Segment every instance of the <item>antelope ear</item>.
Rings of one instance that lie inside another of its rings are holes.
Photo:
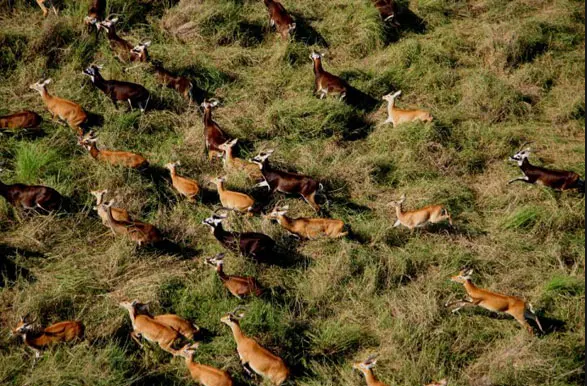
[[[244,311],[240,311],[239,313],[234,315],[237,320],[239,320],[243,318],[244,318],[245,314],[245,312]]]
[[[149,47],[151,45],[151,41],[147,41],[142,44],[142,45],[146,47]]]
[[[109,20],[112,24],[117,23],[119,19],[117,16],[116,18]]]
[[[474,270],[475,269],[469,269],[465,271],[465,275],[467,276],[471,276],[473,274]]]
[[[51,83],[52,81],[52,79],[50,78],[48,79],[46,79],[42,84],[42,85],[46,85]]]

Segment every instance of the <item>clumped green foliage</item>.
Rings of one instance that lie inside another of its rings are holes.
[[[0,385],[191,385],[184,364],[148,342],[142,350],[129,337],[130,321],[118,301],[136,298],[150,303],[153,313],[178,313],[204,328],[207,333],[195,360],[228,370],[240,385],[259,385],[243,373],[229,329],[218,321],[223,314],[242,304],[248,308],[242,329],[285,359],[293,371],[292,386],[357,386],[365,383],[350,365],[376,352],[381,356],[375,373],[388,385],[416,386],[446,377],[451,386],[563,386],[584,384],[585,198],[576,192],[556,193],[539,186],[505,183],[522,173],[506,160],[526,141],[534,141],[533,164],[585,173],[585,38],[585,3],[572,0],[407,0],[400,2],[410,9],[399,30],[383,25],[370,0],[282,0],[296,17],[298,28],[294,40],[285,43],[271,31],[263,2],[256,0],[147,1],[107,0],[107,13],[120,17],[119,33],[132,42],[151,40],[150,55],[169,69],[193,80],[196,98],[215,97],[222,102],[214,117],[232,136],[241,138],[240,157],[247,158],[272,147],[274,165],[314,176],[326,186],[328,215],[348,222],[353,236],[343,240],[299,242],[265,219],[230,217],[226,227],[238,231],[261,231],[273,237],[292,264],[265,266],[228,254],[226,272],[254,276],[267,288],[264,298],[239,301],[228,294],[203,259],[223,250],[201,223],[218,203],[209,179],[224,174],[220,162],[210,165],[205,156],[200,111],[169,89],[160,87],[148,65],[126,66],[115,60],[104,36],[89,32],[81,22],[87,11],[87,2],[60,0],[60,15],[43,19],[35,3],[16,0],[12,10],[0,6],[0,114],[32,109],[45,118],[40,131],[0,133],[0,181],[50,185],[70,198],[73,213],[39,216],[19,213],[0,198]],[[97,163],[78,145],[71,129],[51,120],[39,96],[29,85],[51,76],[50,92],[80,103],[90,113],[101,147],[139,152],[151,161],[151,171],[142,174]],[[447,280],[465,265],[474,268],[477,285],[530,300],[548,333],[530,338],[513,319],[474,308],[453,315],[443,304],[464,297],[464,288]],[[89,190],[105,189],[136,218],[152,222],[164,232],[170,246],[163,249],[141,248],[110,234],[92,210],[94,202]],[[83,320],[88,339],[79,345],[54,347],[32,368],[32,356],[19,339],[7,337],[20,316],[30,312],[44,325],[66,319]],[[153,93],[152,109],[145,114],[114,109],[109,99],[91,85],[81,71],[91,63],[102,64],[104,77],[142,83]],[[396,214],[387,204],[406,193],[406,209],[441,203],[453,214],[455,228],[440,224],[415,231],[392,227]],[[313,97],[312,49],[326,53],[323,65],[363,93],[355,105]],[[428,108],[436,119],[430,124],[383,125],[387,115],[381,96],[401,88],[400,108]],[[207,191],[202,202],[188,203],[172,191],[163,164],[180,159],[179,173],[199,180]],[[301,199],[287,198],[293,216],[315,215]],[[251,193],[253,185],[243,177],[230,177],[230,188]]]

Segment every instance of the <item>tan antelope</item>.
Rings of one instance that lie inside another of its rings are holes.
[[[98,214],[102,221],[105,226],[108,226],[108,216],[106,211],[102,205],[105,203],[104,197],[109,191],[105,189],[106,190],[93,191],[89,192],[96,198],[96,204],[93,208]],[[127,210],[122,208],[116,208],[112,207],[111,209],[113,218],[117,221],[130,222],[131,218]]]
[[[451,216],[447,209],[439,205],[434,205],[411,211],[402,211],[402,205],[407,198],[403,194],[399,201],[392,201],[389,205],[395,208],[397,217],[397,219],[393,226],[396,227],[402,225],[408,228],[412,231],[416,228],[424,226],[429,223],[433,223],[435,224],[447,220],[451,226],[453,225]]]
[[[141,303],[137,302],[135,305],[136,314],[144,314],[151,317],[156,321],[169,327],[176,331],[188,340],[194,340],[200,332],[200,328],[191,322],[175,314],[170,314],[152,315],[149,310],[149,303]]]
[[[287,216],[289,206],[280,207],[276,206],[271,213],[265,216],[266,218],[277,221],[282,227],[294,235],[304,239],[316,239],[321,237],[334,238],[341,238],[347,236],[348,232],[344,232],[345,224],[342,220],[315,218],[300,218],[294,219]]]
[[[217,274],[225,288],[233,295],[240,299],[246,296],[252,295],[259,296],[262,294],[262,288],[255,278],[231,275],[227,275],[223,270],[225,254],[223,253],[211,258],[207,258],[205,262],[216,268]]]
[[[93,137],[81,139],[77,142],[88,151],[92,158],[96,159],[96,160],[108,163],[114,166],[122,166],[134,169],[144,169],[149,166],[149,162],[141,155],[134,153],[122,151],[115,151],[97,148],[97,138]]]
[[[414,109],[411,110],[399,109],[395,107],[395,101],[397,97],[401,95],[402,91],[397,91],[396,93],[385,95],[382,99],[388,102],[388,118],[383,124],[391,123],[395,127],[401,124],[409,122],[418,121],[431,122],[433,119],[432,115],[427,111],[424,110]]]
[[[474,269],[464,269],[457,275],[452,277],[450,280],[457,283],[463,284],[470,299],[468,299],[447,303],[446,307],[458,306],[451,311],[454,313],[467,306],[478,306],[494,312],[502,312],[513,316],[530,334],[534,334],[532,327],[527,323],[527,318],[535,321],[541,332],[544,332],[538,318],[534,312],[532,305],[517,297],[500,294],[476,287],[470,279]]]
[[[186,366],[188,369],[193,380],[198,383],[204,386],[232,386],[233,382],[230,376],[226,371],[220,370],[210,366],[200,364],[193,361],[195,351],[199,346],[198,342],[197,344],[187,345],[178,351],[178,355],[184,357],[186,361]]]
[[[269,379],[273,385],[280,386],[286,381],[290,374],[289,370],[282,359],[258,344],[255,340],[244,335],[241,329],[239,322],[245,315],[240,307],[221,318],[221,322],[225,324],[231,328],[237,346],[237,350],[243,367],[248,374],[252,375],[251,370],[262,377]]]
[[[216,178],[211,180],[212,183],[216,185],[223,208],[239,212],[248,212],[250,215],[254,209],[255,202],[253,198],[246,194],[234,191],[230,191],[225,188],[226,177],[222,177],[220,178]]]
[[[387,386],[383,382],[379,381],[375,376],[373,372],[373,369],[377,362],[376,356],[370,356],[366,361],[355,363],[353,364],[353,368],[359,370],[364,374],[366,382],[368,386]]]
[[[223,163],[224,161],[224,166],[227,171],[243,171],[250,179],[254,181],[258,181],[263,180],[263,175],[258,165],[254,163],[235,157],[233,153],[234,148],[238,141],[238,139],[234,139],[219,146],[218,148],[224,152]]]
[[[74,129],[80,138],[83,136],[84,132],[82,125],[87,122],[87,115],[80,105],[65,99],[50,95],[45,87],[53,80],[48,79],[43,81],[40,81],[30,86],[30,88],[39,92],[43,100],[53,119],[58,118],[66,122],[73,129]]]
[[[47,17],[49,12],[45,4],[48,1],[46,0],[36,0],[37,3],[41,9],[44,17]],[[58,11],[57,10],[53,4],[51,0],[49,0],[49,1],[51,8],[55,15],[58,15]]]
[[[17,335],[22,337],[25,344],[28,347],[35,353],[35,360],[41,356],[42,351],[52,345],[59,343],[63,343],[75,341],[83,339],[84,331],[84,327],[82,323],[78,321],[65,321],[57,323],[41,329],[33,327],[36,320],[30,320],[28,316],[23,316],[12,331],[12,335]]]
[[[182,195],[186,197],[189,201],[194,202],[200,193],[200,187],[198,183],[194,180],[183,177],[177,174],[176,168],[182,164],[178,161],[174,163],[167,163],[164,167],[169,170],[172,182],[172,186]]]
[[[448,385],[448,381],[445,379],[441,380],[437,382],[434,382],[430,384],[424,386],[446,386]]]
[[[153,225],[137,221],[119,221],[115,220],[112,214],[112,210],[113,202],[111,202],[102,204],[100,209],[105,211],[107,216],[107,224],[115,235],[121,235],[126,236],[140,247],[144,244],[148,244],[151,245],[159,242],[163,239],[159,230]]]
[[[174,341],[181,339],[181,335],[175,330],[162,323],[157,321],[149,315],[141,314],[137,312],[137,307],[140,303],[136,300],[129,302],[121,302],[120,306],[124,308],[129,312],[129,316],[132,324],[133,330],[130,335],[133,340],[142,348],[144,348],[139,338],[144,338],[149,341],[157,344],[164,350],[175,356],[179,354],[178,350],[173,348]]]

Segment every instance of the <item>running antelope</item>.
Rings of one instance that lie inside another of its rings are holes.
[[[148,161],[141,155],[129,152],[119,151],[115,151],[97,148],[97,138],[93,137],[89,137],[79,141],[79,144],[85,148],[94,159],[108,163],[114,166],[122,166],[134,169],[146,169],[149,165]]]
[[[96,198],[96,205],[92,208],[97,211],[97,212],[102,221],[103,225],[108,226],[108,217],[107,212],[103,206],[101,205],[105,203],[104,197],[109,191],[105,189],[106,190],[93,191],[89,192]],[[113,218],[117,221],[126,222],[130,222],[131,218],[128,213],[126,209],[120,208],[116,208],[112,207],[111,209]]]
[[[188,369],[193,380],[204,386],[232,386],[233,382],[229,374],[225,371],[217,369],[213,367],[193,362],[193,359],[196,349],[199,348],[199,343],[185,346],[179,350],[178,355],[184,357],[186,361],[186,366]]]
[[[22,112],[0,117],[0,128],[19,129],[31,128],[35,128],[39,126],[42,122],[42,118],[36,113],[31,111],[22,111]]]
[[[103,20],[106,4],[106,0],[91,0],[90,5],[87,16],[84,19],[84,23],[89,26],[95,25],[98,29],[97,24]]]
[[[293,33],[296,28],[296,24],[293,19],[291,15],[287,12],[285,8],[280,2],[273,0],[263,0],[268,10],[270,19],[270,26],[276,28],[277,32],[281,35],[282,39],[287,39],[289,35]]]
[[[141,85],[129,82],[114,80],[105,80],[100,73],[100,67],[93,65],[84,70],[83,74],[89,76],[94,86],[101,90],[106,96],[110,98],[116,109],[118,109],[118,102],[121,101],[129,104],[131,110],[137,105],[142,112],[146,111],[150,98],[150,92]]]
[[[416,228],[422,227],[429,223],[435,224],[447,220],[451,226],[453,225],[451,216],[447,209],[439,205],[428,206],[421,209],[410,211],[402,211],[402,205],[407,198],[403,194],[399,201],[392,201],[389,205],[395,208],[397,217],[394,227],[402,225],[408,228],[412,231]]]
[[[172,185],[180,194],[186,197],[190,201],[195,203],[196,199],[200,192],[200,188],[198,183],[194,180],[183,177],[178,175],[176,171],[177,166],[182,164],[178,161],[174,163],[169,163],[165,165],[165,168],[169,170],[171,175]]]
[[[261,287],[255,278],[251,277],[246,277],[231,275],[227,275],[223,270],[225,254],[222,253],[212,258],[207,258],[206,262],[215,268],[217,274],[225,288],[233,295],[240,299],[250,295],[260,296],[262,293]]]
[[[118,22],[118,18],[111,19],[107,18],[107,20],[98,23],[97,26],[98,30],[102,29],[106,30],[110,46],[119,60],[124,63],[133,62],[148,62],[148,55],[146,51],[148,44],[141,49],[135,50],[135,48],[139,48],[144,44],[137,46],[133,46],[131,43],[117,35],[115,24]]]
[[[112,214],[112,210],[113,202],[111,202],[102,204],[100,209],[105,211],[107,216],[107,225],[115,235],[122,235],[126,236],[140,247],[144,244],[155,244],[159,242],[163,239],[159,230],[153,225],[134,220],[128,221],[119,221],[115,220]]]
[[[71,101],[65,99],[50,95],[45,87],[53,80],[49,79],[43,81],[40,81],[30,86],[30,88],[39,92],[43,100],[53,119],[58,118],[66,122],[71,128],[75,130],[79,137],[83,136],[84,132],[81,126],[86,122],[88,118],[81,106]]]
[[[47,17],[49,12],[45,4],[48,1],[46,0],[36,0],[37,3],[41,9],[44,17]],[[58,15],[58,12],[53,3],[51,0],[49,0],[50,5],[55,15]]]
[[[263,175],[257,165],[251,162],[238,158],[233,155],[234,148],[238,141],[238,138],[233,140],[219,146],[219,149],[224,152],[224,156],[223,160],[225,169],[229,171],[241,171],[245,172],[250,179],[254,181],[258,181],[263,179]]]
[[[173,348],[174,341],[181,339],[181,335],[177,331],[166,325],[155,320],[148,315],[141,314],[137,312],[138,301],[134,300],[133,302],[123,302],[119,304],[129,312],[130,319],[132,324],[133,330],[130,334],[132,339],[142,348],[144,348],[139,338],[142,337],[151,342],[157,343],[161,348],[175,356],[179,354],[179,351]]]
[[[446,386],[448,385],[448,381],[445,379],[441,380],[437,382],[434,382],[430,384],[424,386]]]
[[[534,312],[532,305],[517,297],[500,294],[476,287],[471,281],[472,269],[464,269],[457,275],[452,277],[450,280],[457,283],[463,284],[470,299],[447,303],[446,307],[458,306],[451,311],[454,313],[467,306],[478,306],[494,312],[502,312],[513,316],[530,334],[534,334],[532,327],[527,323],[527,318],[535,321],[541,332],[544,332],[538,318]]]
[[[320,207],[316,202],[316,196],[318,192],[323,190],[323,186],[315,180],[309,177],[299,174],[276,170],[271,167],[268,161],[269,157],[273,154],[274,150],[270,150],[261,153],[250,161],[259,166],[263,175],[264,181],[256,185],[256,187],[267,187],[272,192],[277,191],[286,194],[297,195],[301,195],[316,212],[320,212]]]
[[[157,80],[164,85],[169,88],[174,89],[184,97],[184,99],[191,103],[191,94],[193,87],[193,83],[187,78],[183,76],[174,75],[159,64],[152,64],[156,74]]]
[[[323,54],[313,52],[310,56],[310,58],[313,62],[314,66],[315,82],[315,94],[319,94],[321,99],[325,98],[330,93],[339,95],[342,101],[347,96],[348,88],[349,87],[345,81],[338,77],[324,70],[322,64],[322,60]]]
[[[386,386],[384,383],[379,381],[375,376],[373,372],[373,369],[377,362],[376,356],[370,356],[366,361],[355,363],[353,364],[353,368],[361,371],[364,375],[368,386]]]
[[[144,314],[152,318],[159,323],[163,324],[171,328],[187,339],[193,341],[200,332],[200,328],[189,321],[175,314],[170,314],[152,315],[149,310],[149,303],[142,303],[138,302],[135,306],[136,313]]]
[[[84,333],[84,327],[82,323],[78,321],[65,321],[54,324],[44,328],[35,328],[34,324],[36,319],[31,321],[28,316],[24,316],[20,320],[16,327],[12,330],[12,334],[21,336],[26,346],[30,348],[35,354],[35,360],[41,356],[42,351],[52,345],[59,343],[64,343],[82,340]]]
[[[399,109],[395,107],[395,101],[397,97],[401,95],[402,91],[397,91],[396,93],[385,95],[382,99],[388,102],[388,118],[383,124],[392,123],[393,127],[395,127],[399,125],[404,123],[416,121],[430,122],[434,119],[428,111],[415,109],[409,110]]]
[[[230,139],[216,122],[212,118],[212,110],[220,104],[217,100],[212,100],[210,101],[205,101],[201,104],[204,109],[204,134],[206,142],[206,147],[209,156],[209,160],[211,160],[215,157],[221,157],[223,152],[220,148],[221,145],[231,140]]]
[[[246,194],[238,192],[227,190],[225,186],[226,177],[221,177],[210,180],[212,183],[216,185],[220,199],[222,205],[224,209],[232,210],[243,213],[247,211],[250,215],[254,209],[255,202],[253,198]]]
[[[266,215],[266,218],[277,221],[282,227],[294,235],[304,239],[316,239],[321,237],[334,238],[341,238],[347,236],[349,233],[344,231],[345,225],[343,221],[333,219],[311,218],[300,218],[294,219],[287,216],[289,206],[280,207],[276,206],[270,214]]]
[[[529,161],[529,156],[531,152],[531,148],[526,148],[525,150],[521,150],[509,159],[510,161],[517,162],[525,176],[511,180],[508,184],[518,181],[525,182],[531,184],[539,184],[554,189],[561,190],[578,189],[585,192],[585,181],[576,173],[571,171],[553,170],[532,165]],[[526,143],[522,148],[530,143]]]
[[[230,327],[237,345],[237,349],[242,365],[246,372],[250,375],[254,372],[259,375],[270,380],[272,384],[278,386],[283,384],[289,376],[290,372],[283,360],[260,345],[253,339],[245,336],[241,329],[239,321],[246,315],[238,308],[221,318],[221,322]]]
[[[32,186],[21,184],[6,185],[0,181],[0,196],[4,197],[10,204],[17,208],[28,210],[35,209],[41,209],[47,212],[58,211],[64,203],[64,198],[55,190],[49,187],[43,186]]]

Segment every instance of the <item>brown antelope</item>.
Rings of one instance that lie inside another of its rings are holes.
[[[399,109],[395,107],[395,101],[397,97],[401,95],[402,91],[397,91],[396,93],[392,94],[385,95],[382,99],[388,102],[388,118],[383,124],[392,123],[393,127],[395,127],[399,125],[404,123],[416,121],[430,122],[434,119],[428,111],[415,109],[409,110]]]
[[[42,123],[42,119],[37,113],[30,111],[22,111],[22,112],[0,117],[0,128],[5,128],[14,129],[18,128],[22,129],[29,128],[34,128],[38,127]]]
[[[140,248],[144,244],[155,244],[159,242],[163,239],[159,230],[153,225],[137,221],[119,221],[115,220],[112,214],[112,210],[113,202],[111,202],[102,204],[100,209],[105,211],[107,216],[107,225],[115,235],[122,235],[126,236],[131,240],[137,243]]]
[[[255,340],[244,335],[241,329],[239,322],[245,315],[239,308],[221,318],[221,322],[225,324],[231,328],[237,346],[237,350],[243,367],[248,374],[252,375],[251,370],[265,378],[269,379],[273,385],[280,386],[286,381],[290,374],[289,370],[282,359],[258,344]]]
[[[119,151],[115,151],[97,148],[97,138],[93,137],[89,137],[79,141],[79,144],[85,148],[94,159],[116,166],[122,166],[134,169],[144,169],[149,166],[149,162],[141,155],[129,152]]]
[[[293,33],[296,28],[296,24],[294,20],[290,14],[286,10],[284,6],[279,2],[275,0],[263,0],[268,10],[270,19],[270,25],[271,27],[275,26],[276,30],[280,34],[282,39],[287,39],[289,35]]]
[[[539,184],[554,189],[561,190],[578,189],[585,192],[585,182],[580,175],[574,172],[548,169],[532,165],[529,161],[529,156],[531,152],[531,148],[526,148],[525,150],[521,150],[509,159],[511,161],[516,162],[525,176],[511,180],[508,184],[519,181],[525,182],[531,184]],[[527,145],[530,143],[526,143],[521,148]]]
[[[40,357],[43,350],[54,344],[70,342],[83,339],[84,331],[84,327],[82,323],[78,321],[65,321],[54,324],[47,327],[39,329],[34,327],[35,320],[29,320],[28,316],[23,316],[12,332],[13,335],[18,335],[22,336],[24,342],[35,354],[36,360]]]
[[[75,130],[79,137],[83,136],[84,132],[81,126],[86,122],[88,118],[81,106],[71,101],[50,95],[45,86],[50,83],[52,79],[42,80],[30,86],[30,88],[39,92],[43,100],[53,119],[58,118],[66,122],[71,128]]]
[[[131,43],[117,35],[115,24],[118,22],[118,18],[111,19],[107,17],[107,20],[97,23],[98,30],[102,29],[106,30],[110,46],[119,60],[124,63],[131,62],[148,62],[148,55],[146,51],[146,48],[150,42],[145,46],[141,47],[145,44],[134,46]]]
[[[377,362],[376,356],[370,356],[366,361],[355,363],[353,364],[353,368],[361,371],[364,375],[368,386],[386,386],[384,383],[379,381],[375,376],[372,369],[373,369]]]
[[[130,319],[132,324],[133,330],[130,335],[133,340],[142,348],[143,346],[139,338],[144,338],[149,341],[156,343],[164,350],[175,356],[179,354],[179,351],[173,348],[174,341],[181,339],[179,332],[164,324],[157,321],[149,315],[141,314],[137,312],[138,301],[134,300],[133,302],[123,302],[119,304],[129,312]]]
[[[293,219],[287,216],[289,206],[280,207],[276,206],[271,213],[265,216],[266,218],[275,220],[285,229],[294,235],[304,239],[316,239],[321,237],[334,238],[341,238],[347,236],[349,232],[344,232],[345,223],[340,220],[316,218],[301,218]]]
[[[48,1],[46,0],[36,0],[37,3],[41,9],[43,13],[43,16],[46,17],[48,16],[48,10],[45,4]],[[58,15],[58,11],[57,10],[53,4],[51,0],[49,0],[49,2],[53,11],[55,15]]]
[[[229,374],[225,371],[217,369],[213,367],[200,364],[193,361],[195,350],[199,347],[199,343],[184,346],[177,354],[185,358],[187,367],[193,380],[198,383],[204,386],[232,386],[233,382]]]
[[[216,185],[223,208],[240,212],[248,212],[250,215],[254,209],[255,202],[253,198],[252,198],[246,194],[234,191],[230,191],[225,188],[226,177],[222,177],[220,178],[216,178],[211,180],[212,183]]]
[[[310,58],[313,62],[314,66],[315,82],[315,94],[320,94],[320,99],[325,98],[329,93],[334,94],[338,94],[342,101],[347,95],[348,89],[349,87],[345,81],[338,77],[324,70],[322,64],[322,60],[323,54],[313,52],[310,56]]]
[[[171,178],[172,182],[172,186],[182,195],[186,197],[189,201],[194,202],[199,194],[200,190],[199,184],[194,180],[183,177],[178,175],[176,171],[176,167],[182,164],[178,161],[174,163],[167,163],[164,167],[170,171]]]
[[[390,22],[393,26],[398,27],[401,25],[396,20],[398,13],[398,4],[396,0],[373,0],[375,6],[378,10],[384,22]]]
[[[96,204],[93,208],[98,214],[102,221],[105,226],[108,226],[108,216],[106,211],[104,207],[101,205],[105,203],[104,197],[108,192],[108,190],[102,190],[98,191],[93,191],[89,192],[96,198]],[[113,218],[117,221],[126,222],[132,221],[130,216],[126,209],[120,208],[116,208],[112,207],[111,209]]]
[[[154,63],[153,65],[156,75],[158,81],[164,85],[169,88],[174,89],[183,96],[185,100],[191,103],[191,94],[193,87],[193,83],[187,78],[183,76],[178,75],[174,75],[169,71],[164,68],[158,63]]]
[[[194,340],[200,332],[200,328],[189,321],[175,314],[170,314],[152,315],[149,310],[149,303],[136,303],[135,308],[137,314],[142,313],[152,318],[156,321],[169,327],[176,331],[188,340]]]
[[[446,386],[448,385],[448,381],[445,379],[441,380],[437,382],[434,382],[430,384],[424,386]]]
[[[233,153],[234,147],[237,143],[239,139],[235,139],[219,146],[219,149],[224,152],[224,156],[223,160],[225,169],[229,171],[233,170],[236,171],[241,171],[245,172],[250,179],[254,181],[259,181],[263,179],[263,175],[257,165],[251,162],[235,157],[234,157]]]
[[[446,307],[458,306],[451,311],[454,313],[467,306],[478,306],[494,312],[502,312],[513,316],[530,334],[534,333],[532,327],[528,324],[527,319],[534,320],[538,326],[541,332],[544,332],[538,318],[534,312],[532,305],[517,297],[500,294],[476,287],[471,281],[472,269],[464,269],[457,275],[452,277],[450,280],[457,283],[463,284],[470,299],[447,303]]]
[[[106,2],[105,0],[91,0],[90,5],[87,16],[84,19],[84,23],[89,26],[93,25],[97,25],[98,22],[102,21],[104,14],[105,10]]]
[[[0,181],[0,197],[4,197],[10,204],[17,208],[26,210],[37,209],[41,209],[47,212],[57,211],[62,208],[65,200],[62,195],[52,188],[44,186],[32,186],[21,184],[17,184],[7,185]]]
[[[397,219],[393,226],[396,227],[402,225],[408,228],[412,231],[416,228],[425,226],[429,223],[433,223],[435,224],[447,220],[451,226],[453,225],[451,216],[447,209],[439,205],[434,205],[411,211],[402,211],[402,205],[407,198],[403,194],[399,201],[391,201],[390,206],[395,208],[397,217]]]
[[[251,295],[259,296],[263,293],[261,287],[255,278],[230,275],[226,274],[223,269],[225,254],[222,253],[212,258],[207,258],[206,262],[212,266],[215,267],[217,274],[225,288],[227,288],[230,293],[240,299],[246,296]]]
[[[209,156],[209,160],[211,160],[215,157],[221,157],[222,155],[221,145],[229,141],[230,139],[216,122],[212,118],[212,110],[220,104],[217,100],[212,100],[210,101],[205,101],[201,104],[204,109],[204,132],[206,144],[206,148]]]

